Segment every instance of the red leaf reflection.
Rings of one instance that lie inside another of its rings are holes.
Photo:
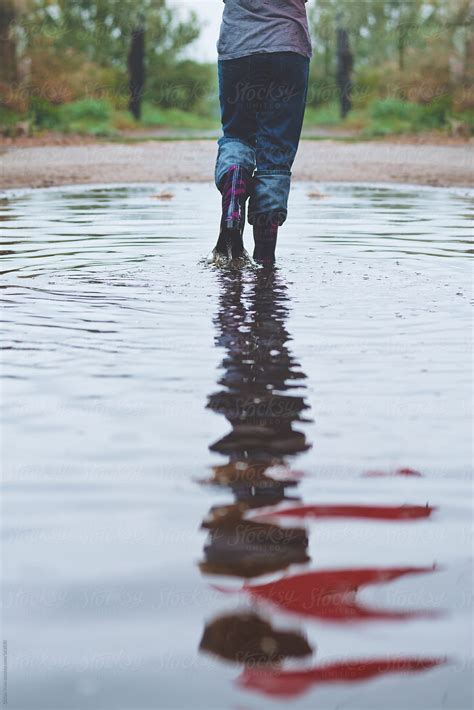
[[[420,472],[415,470],[408,467],[403,467],[390,472],[382,471],[378,470],[368,471],[361,475],[368,477],[382,477],[397,476],[416,477],[420,477],[424,476]]]
[[[259,518],[266,517],[284,516],[298,518],[304,518],[308,517],[319,518],[341,517],[371,519],[378,520],[398,520],[402,521],[428,518],[435,509],[429,506],[406,505],[400,506],[349,505],[307,505],[289,508],[262,513],[258,515]]]
[[[334,622],[348,622],[364,620],[399,620],[423,617],[430,617],[436,615],[436,611],[410,610],[371,609],[357,602],[356,594],[360,587],[371,584],[379,584],[392,581],[406,575],[434,572],[434,568],[400,567],[398,568],[373,568],[315,571],[283,578],[263,585],[245,585],[244,590],[251,595],[265,600],[283,609],[303,616],[316,618]]]
[[[289,697],[299,695],[309,690],[311,686],[324,683],[345,682],[359,682],[390,673],[409,673],[425,671],[444,663],[446,659],[436,658],[389,658],[360,661],[337,662],[318,666],[302,671],[287,671],[262,667],[254,669],[246,668],[236,682],[240,687],[256,691],[272,696]]]

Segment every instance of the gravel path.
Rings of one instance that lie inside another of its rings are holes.
[[[104,143],[66,146],[9,147],[0,153],[0,188],[39,187],[70,184],[199,181],[212,181],[216,147],[214,140],[151,142],[133,144]],[[333,140],[313,141],[302,141],[294,169],[294,178],[298,180],[323,181],[392,182],[446,186],[472,186],[474,182],[474,148],[472,144],[457,145],[405,144],[401,143],[369,142],[347,143]]]

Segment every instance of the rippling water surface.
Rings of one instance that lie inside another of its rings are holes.
[[[292,192],[291,217],[281,234],[276,272],[215,270],[201,262],[215,241],[219,201],[212,185],[170,185],[170,198],[153,186],[82,188],[11,193],[0,198],[2,272],[3,532],[4,637],[8,643],[8,704],[16,708],[250,708],[294,706],[304,708],[467,708],[471,706],[470,545],[471,275],[469,261],[473,194],[465,191],[325,185],[316,194],[310,185],[297,184]]]

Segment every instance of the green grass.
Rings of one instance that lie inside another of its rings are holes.
[[[133,136],[133,130],[141,131],[159,128],[181,131],[198,131],[218,128],[219,122],[215,116],[186,111],[176,108],[162,108],[149,102],[144,102],[142,120],[135,122],[128,111],[115,109],[108,101],[89,98],[57,106],[33,97],[27,114],[20,114],[0,106],[0,131],[7,135],[15,135],[16,125],[21,121],[28,120],[34,133],[48,130],[110,138],[120,138],[122,131],[127,130]],[[394,98],[376,99],[367,106],[353,109],[345,120],[341,121],[337,102],[307,108],[304,129],[325,127],[351,131],[362,138],[370,138],[437,130],[448,131],[455,122],[462,125],[466,131],[474,132],[474,111],[467,111],[457,114],[452,111],[450,98],[445,96],[427,104],[419,104]]]
[[[155,105],[145,102],[143,107],[142,118],[136,126],[149,128],[156,127],[184,128],[193,129],[210,129],[218,126],[219,122],[211,117],[181,110],[182,109],[163,109]]]
[[[444,97],[425,105],[394,98],[390,98],[374,101],[368,108],[368,120],[365,132],[374,135],[384,135],[408,133],[416,133],[428,130],[442,129],[448,126],[448,118],[452,113],[449,98]]]
[[[334,102],[332,103],[324,104],[316,108],[311,106],[307,107],[305,115],[305,127],[307,128],[320,126],[331,127],[339,127],[343,126],[340,116],[338,103]]]
[[[28,120],[34,133],[47,130],[85,135],[109,137],[119,136],[121,130],[139,130],[157,128],[184,129],[209,129],[219,126],[218,121],[212,117],[176,109],[164,109],[147,102],[143,105],[142,117],[140,121],[135,121],[128,111],[117,110],[107,101],[89,98],[57,106],[40,99],[32,100],[27,114],[20,114],[0,107],[0,131],[8,135],[14,135],[16,125],[23,120]]]
[[[454,122],[461,122],[468,131],[474,132],[474,111],[467,111],[457,114],[452,110],[450,96],[443,96],[427,104],[420,104],[395,98],[376,99],[367,106],[353,109],[344,121],[340,117],[337,103],[326,104],[316,108],[308,107],[305,122],[305,128],[326,126],[358,131],[362,138],[419,133],[427,131],[448,131]]]
[[[11,129],[12,131],[16,125],[21,121],[25,120],[25,116],[22,114],[3,107],[0,104],[0,128],[3,128],[7,135]]]

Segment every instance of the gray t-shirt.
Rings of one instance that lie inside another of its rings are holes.
[[[219,60],[226,60],[259,53],[290,51],[311,58],[312,51],[305,5],[306,0],[224,0],[225,5],[219,39],[217,45]]]

